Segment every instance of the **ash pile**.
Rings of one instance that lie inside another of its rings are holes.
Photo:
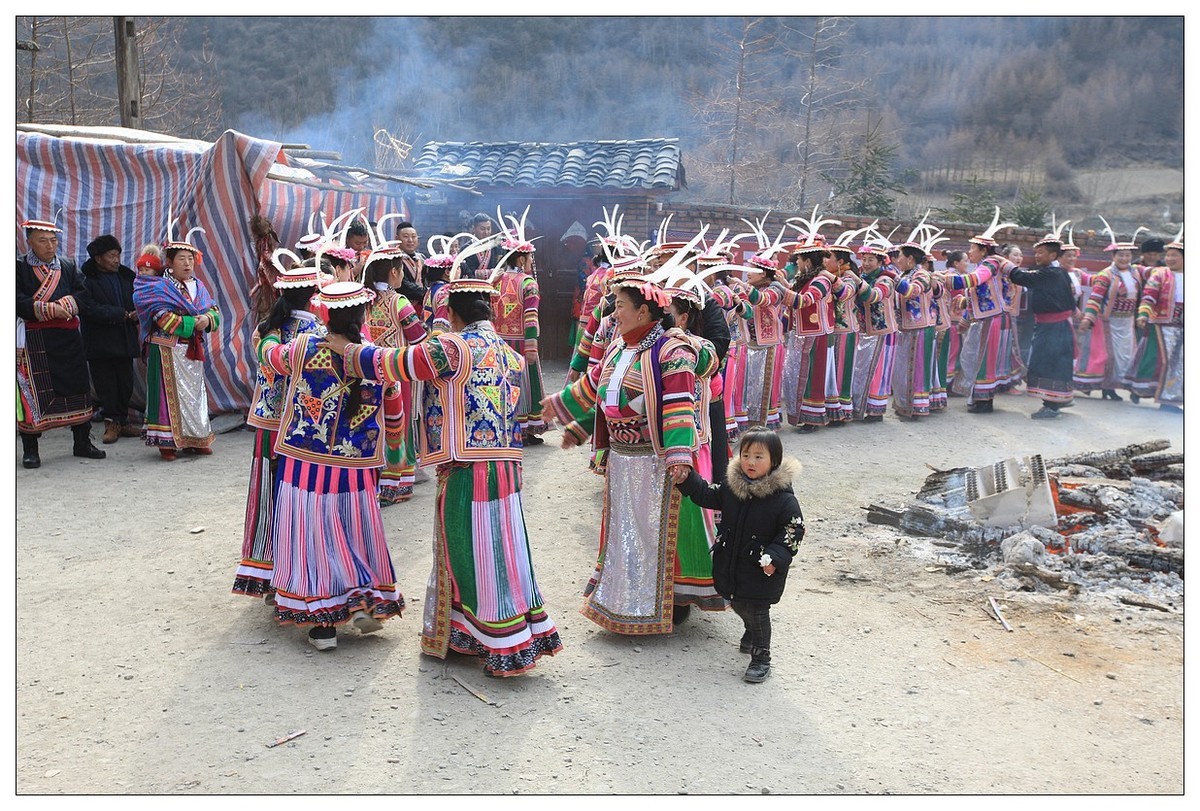
[[[1171,450],[1168,440],[1154,440],[1117,449],[1082,453],[1046,460],[1041,455],[1003,460],[982,468],[956,468],[932,473],[912,503],[898,508],[874,503],[867,508],[867,522],[892,526],[916,541],[911,548],[935,560],[949,571],[981,570],[1016,590],[1065,593],[1081,597],[1108,596],[1127,604],[1173,612],[1182,609],[1184,561],[1183,512],[1184,453]]]

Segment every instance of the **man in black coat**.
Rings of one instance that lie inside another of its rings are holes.
[[[89,258],[81,268],[90,305],[81,318],[82,332],[94,389],[105,421],[103,443],[112,444],[121,436],[138,436],[140,432],[128,423],[128,414],[133,388],[133,362],[139,353],[137,314],[132,299],[135,271],[121,264],[121,245],[113,235],[104,234],[87,245]]]
[[[74,435],[74,456],[101,460],[107,455],[90,442],[90,425],[93,409],[90,395],[85,351],[79,329],[79,316],[87,311],[89,303],[82,276],[72,260],[58,256],[58,235],[62,231],[51,221],[30,219],[22,223],[29,251],[16,260],[17,312],[17,377],[19,401],[18,426],[23,445],[23,466],[28,469],[41,467],[38,439],[42,432],[55,427],[70,426]]]
[[[500,257],[500,252],[494,247],[470,256],[463,260],[461,274],[463,278],[486,278],[495,270],[495,266]],[[470,231],[477,240],[482,240],[492,235],[492,220],[488,215],[481,212],[473,217],[470,224]]]
[[[401,283],[398,289],[409,301],[419,313],[424,303],[425,289],[423,281],[422,268],[426,256],[419,251],[419,235],[414,225],[406,220],[398,225],[396,231],[396,239],[402,252],[398,266],[403,274]]]
[[[1062,250],[1062,241],[1057,232],[1048,235],[1034,245],[1034,267],[1027,269],[1017,268],[1010,270],[1010,281],[1029,289],[1030,310],[1034,314],[1035,326],[1032,337],[1030,357],[1026,377],[1028,394],[1042,398],[1043,407],[1030,416],[1034,419],[1052,419],[1060,417],[1060,409],[1073,405],[1074,331],[1072,321],[1075,305],[1074,293],[1070,277],[1058,260]]]

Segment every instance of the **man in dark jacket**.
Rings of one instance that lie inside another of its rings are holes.
[[[79,329],[79,316],[87,311],[89,304],[82,277],[73,261],[58,255],[58,235],[61,231],[54,222],[30,219],[22,223],[30,251],[17,259],[16,268],[18,328],[17,335],[18,428],[23,442],[23,466],[28,469],[41,467],[38,439],[44,430],[69,425],[74,435],[74,456],[101,460],[107,455],[90,442],[90,422],[93,410],[89,391],[86,356]]]
[[[135,271],[121,264],[121,245],[114,236],[106,234],[96,238],[86,247],[90,258],[81,267],[90,305],[82,317],[82,331],[93,385],[105,422],[103,443],[112,444],[121,436],[138,436],[140,432],[127,421],[133,386],[133,360],[139,353],[137,314],[132,299]]]
[[[1062,251],[1062,238],[1057,231],[1034,244],[1034,267],[1028,269],[1016,268],[1010,271],[1010,281],[1029,289],[1030,310],[1034,314],[1035,326],[1032,337],[1030,357],[1026,377],[1028,394],[1042,399],[1044,406],[1030,416],[1034,419],[1052,419],[1060,417],[1060,409],[1073,405],[1074,330],[1071,319],[1074,312],[1075,302],[1070,276],[1058,261]]]
[[[419,235],[414,225],[406,220],[398,225],[396,231],[396,239],[402,252],[397,266],[403,273],[402,281],[398,289],[419,312],[424,302],[425,290],[422,274],[422,266],[426,256],[419,251]]]

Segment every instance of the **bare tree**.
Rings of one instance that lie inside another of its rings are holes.
[[[17,17],[17,33],[29,32],[27,39],[38,47],[26,59],[17,57],[18,87],[28,87],[28,92],[17,97],[18,118],[34,123],[75,124],[85,126],[120,124],[120,112],[116,84],[115,47],[111,17]],[[219,131],[220,103],[217,88],[210,80],[208,43],[183,43],[179,21],[172,18],[139,18],[137,42],[141,53],[142,119],[149,128],[189,137],[208,137]]]
[[[794,186],[777,201],[781,206],[804,210],[814,196],[814,186],[822,182],[822,175],[827,174],[842,161],[847,149],[847,135],[858,128],[858,114],[854,108],[862,99],[867,80],[852,81],[846,78],[840,64],[843,46],[847,40],[853,24],[844,17],[818,17],[810,28],[802,28],[786,20],[780,23],[787,36],[780,37],[784,57],[799,59],[804,65],[803,82],[799,99],[799,130],[795,145],[799,163]],[[822,197],[829,192],[826,182],[821,188]]]
[[[735,204],[740,186],[744,196],[748,186],[761,189],[777,165],[769,147],[771,125],[777,121],[781,106],[778,89],[771,89],[778,70],[775,64],[777,45],[774,34],[768,31],[763,18],[742,18],[737,33],[717,43],[717,51],[727,64],[731,75],[730,79],[713,87],[708,93],[694,97],[693,109],[707,137],[692,159],[692,173],[695,185],[715,187],[719,184],[728,188],[727,202]]]

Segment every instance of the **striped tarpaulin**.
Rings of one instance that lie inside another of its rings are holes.
[[[19,222],[27,218],[52,219],[60,208],[60,252],[81,264],[87,259],[86,244],[97,236],[111,233],[122,243],[124,263],[129,264],[144,244],[165,242],[168,208],[181,220],[174,237],[181,238],[195,225],[206,231],[192,238],[204,256],[197,273],[211,290],[223,314],[220,336],[214,340],[207,374],[210,408],[217,412],[248,409],[254,384],[253,321],[249,291],[254,283],[257,263],[249,221],[257,213],[269,219],[285,247],[293,245],[306,231],[311,211],[324,211],[328,222],[344,211],[362,207],[373,221],[392,211],[407,214],[401,199],[368,192],[327,191],[267,178],[276,161],[286,163],[279,143],[257,139],[229,130],[212,145],[194,141],[166,144],[131,144],[83,138],[64,138],[18,131],[16,149],[17,251],[27,250]]]

